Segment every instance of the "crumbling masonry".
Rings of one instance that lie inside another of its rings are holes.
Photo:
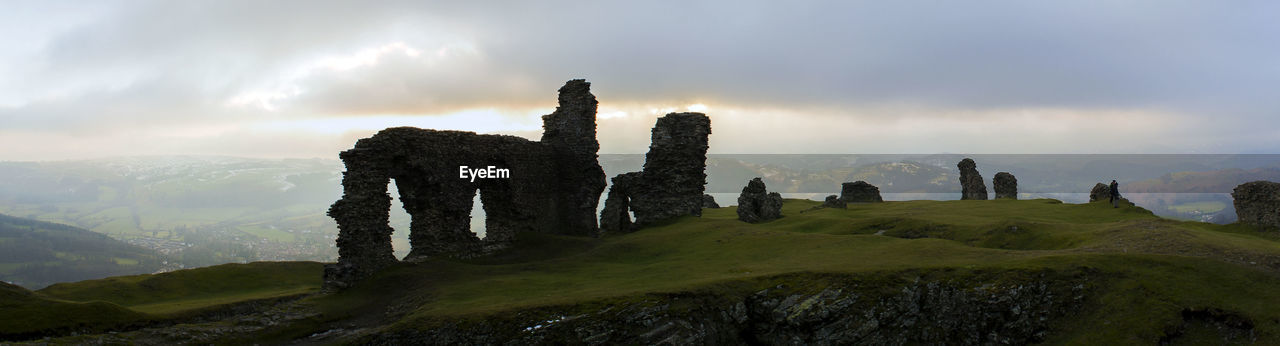
[[[695,215],[700,216],[704,201],[706,153],[708,149],[708,138],[711,132],[710,119],[702,113],[670,113],[658,119],[651,136],[651,145],[642,171],[621,174],[613,178],[600,218],[600,227],[603,232],[629,232],[661,220],[684,215]],[[634,212],[635,220],[631,220],[630,212]]]
[[[339,230],[337,241],[339,262],[325,267],[325,288],[341,288],[399,261],[393,256],[388,221],[391,198],[387,192],[389,181],[394,180],[405,210],[411,216],[410,235],[411,250],[406,260],[440,257],[464,258],[478,256],[509,246],[518,232],[535,232],[594,237],[598,231],[595,216],[600,195],[605,188],[605,175],[597,160],[596,116],[597,102],[589,90],[590,84],[583,80],[570,80],[559,91],[559,105],[554,113],[544,116],[544,132],[540,142],[511,136],[476,134],[472,132],[430,130],[407,127],[390,128],[357,142],[355,147],[339,154],[346,167],[343,178],[343,196],[330,207],[328,214],[336,220]],[[470,213],[477,190],[486,215],[486,237],[482,240],[470,231]],[[460,179],[461,166],[473,169],[506,169],[509,174],[504,178]],[[697,198],[700,206],[702,192],[698,189]]]

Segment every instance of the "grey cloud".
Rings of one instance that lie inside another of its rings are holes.
[[[202,90],[184,82],[160,78],[151,78],[134,81],[117,88],[97,88],[73,95],[52,99],[40,100],[16,107],[0,107],[0,129],[42,132],[59,132],[87,134],[124,128],[141,127],[156,125],[201,125],[224,124],[245,120],[261,113],[254,110],[235,112],[225,111],[218,97],[211,97]]]
[[[138,120],[164,119],[166,110],[216,118],[229,111],[215,106],[238,92],[255,88],[315,57],[399,41],[429,51],[439,42],[466,41],[479,55],[440,66],[390,54],[379,65],[329,73],[318,72],[296,81],[305,93],[281,103],[300,116],[415,111],[425,113],[500,105],[546,104],[555,87],[569,78],[588,78],[602,101],[662,103],[696,98],[745,107],[834,108],[902,104],[941,109],[1017,108],[1021,107],[1151,109],[1201,116],[1208,130],[1245,137],[1275,132],[1266,125],[1252,131],[1228,128],[1273,118],[1280,103],[1270,92],[1280,77],[1280,27],[1273,18],[1280,5],[1270,2],[1091,1],[1071,2],[990,1],[955,3],[924,1],[864,2],[833,1],[795,2],[490,2],[190,1],[123,2],[94,22],[51,38],[39,61],[24,73],[22,88],[55,88],[71,83],[108,84],[124,76],[158,84],[105,94],[90,86],[81,95],[37,102],[18,110],[0,110],[4,128],[71,123],[97,116]],[[59,114],[42,120],[20,119],[21,113]]]
[[[511,71],[489,61],[483,56],[465,53],[436,60],[432,57],[414,57],[398,52],[381,55],[377,64],[358,67],[343,71],[320,70],[296,82],[305,90],[299,96],[282,101],[282,107],[297,106],[299,112],[345,116],[375,114],[442,114],[473,107],[506,107],[515,109],[542,106],[555,106],[556,84],[536,85],[527,81],[521,71]],[[432,52],[424,52],[420,55],[430,56]]]
[[[737,105],[836,106],[903,103],[941,107],[982,108],[1037,107],[1090,108],[1148,108],[1257,117],[1271,115],[1280,104],[1266,92],[1280,76],[1280,49],[1269,43],[1280,31],[1265,15],[1280,9],[1265,3],[1227,5],[1203,3],[1157,2],[1116,4],[1109,2],[1038,3],[1016,2],[983,2],[943,7],[934,2],[834,2],[797,4],[685,3],[658,2],[621,5],[607,3],[549,4],[542,2],[522,2],[493,6],[448,9],[449,20],[471,24],[467,33],[487,59],[476,64],[493,73],[468,75],[440,73],[406,65],[397,68],[425,82],[409,84],[404,96],[439,95],[462,102],[482,104],[504,99],[530,99],[535,90],[486,88],[509,79],[529,79],[541,85],[555,85],[569,78],[587,78],[598,83],[600,92],[619,99],[660,102],[697,96]],[[368,80],[395,82],[394,74],[379,71]],[[430,20],[438,13],[421,8],[411,12]]]

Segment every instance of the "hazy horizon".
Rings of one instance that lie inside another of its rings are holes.
[[[711,154],[883,153],[1242,154],[1280,152],[1279,100],[1269,93],[1280,76],[1280,25],[1266,16],[1280,9],[1278,3],[1112,2],[1033,3],[979,2],[951,5],[922,2],[820,2],[757,4],[735,2],[550,5],[543,3],[428,4],[412,2],[344,2],[150,1],[75,3],[17,1],[0,18],[0,32],[10,39],[0,50],[0,116],[0,161],[34,161],[158,155],[216,155],[263,158],[330,158],[383,127],[408,126],[540,137],[542,115],[554,110],[557,90],[568,79],[586,78],[600,102],[598,118],[601,153],[645,153],[655,118],[670,111],[703,111],[712,118]]]

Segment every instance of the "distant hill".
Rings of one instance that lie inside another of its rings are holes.
[[[337,226],[325,212],[341,195],[342,162],[335,157],[304,159],[265,159],[207,156],[157,156],[35,162],[0,162],[0,213],[80,227],[169,256],[172,269],[258,261],[335,261],[337,254],[334,244]],[[886,194],[907,193],[955,194],[960,188],[956,163],[967,156],[975,159],[985,182],[990,183],[996,172],[1008,171],[1017,177],[1021,194],[1040,194],[1074,203],[1073,197],[1053,194],[1086,194],[1095,183],[1118,179],[1125,193],[1140,192],[1132,183],[1174,172],[1198,172],[1236,168],[1249,171],[1261,167],[1280,167],[1280,155],[1100,155],[838,154],[708,154],[706,192],[733,194],[719,201],[727,206],[736,203],[736,196],[749,179],[762,176],[770,191],[811,195],[796,198],[816,198],[839,193],[841,183],[865,179]],[[1167,217],[1202,220],[1220,220],[1211,214],[1233,215],[1229,200],[1187,195],[1175,200],[1132,199],[1142,206]],[[599,160],[608,177],[643,168],[645,154],[601,154]],[[390,214],[397,254],[407,253],[409,217],[395,200]],[[1226,192],[1240,182],[1258,177],[1231,178],[1213,188]],[[1198,183],[1174,186],[1195,190]],[[483,222],[475,221],[472,228],[482,230]],[[0,273],[14,269],[0,264]],[[482,208],[476,208],[476,217],[483,214]],[[929,196],[912,196],[903,198],[934,198]]]
[[[774,163],[762,163],[726,158],[709,158],[707,168],[709,184],[707,192],[738,192],[746,181],[754,177],[762,177],[771,191],[798,193],[821,193],[838,194],[842,183],[862,180],[880,188],[882,192],[903,193],[948,193],[959,192],[960,187],[954,169],[908,160],[891,162],[847,163],[843,166],[821,163],[796,167]]]
[[[150,250],[118,241],[107,236],[71,226],[16,217],[0,214],[0,280],[31,288],[40,288],[58,282],[67,282],[101,278],[111,276],[151,273],[160,269],[164,259]]]
[[[336,257],[332,239],[337,233],[336,226],[325,213],[329,205],[341,196],[341,161],[334,159],[260,159],[208,156],[156,156],[40,162],[0,162],[0,213],[77,226],[172,257],[171,264],[186,268],[264,260],[331,260]],[[408,227],[406,220],[392,225]],[[405,244],[408,238],[398,233]]]
[[[1280,235],[1240,224],[1221,225],[1160,219],[1140,206],[1099,203],[1070,204],[1050,199],[973,201],[914,201],[856,204],[844,209],[818,207],[822,202],[787,198],[780,219],[758,224],[740,222],[734,207],[704,210],[701,217],[681,217],[663,225],[596,238],[525,233],[511,249],[492,256],[465,260],[438,258],[394,265],[341,292],[320,291],[323,263],[249,263],[59,284],[34,292],[0,284],[0,342],[23,340],[61,344],[398,344],[425,342],[467,344],[555,344],[591,342],[602,344],[729,344],[811,342],[886,344],[1280,344],[1280,274]]]
[[[861,180],[880,187],[884,190],[891,190],[897,192],[928,193],[936,193],[959,192],[958,175],[945,168],[912,161],[884,163],[860,166],[845,177],[844,181],[856,181]]]
[[[1139,193],[1230,193],[1237,186],[1247,182],[1259,180],[1280,181],[1280,167],[1261,167],[1250,169],[1243,169],[1235,168],[1197,172],[1182,172],[1166,174],[1159,178],[1139,181],[1127,184],[1120,191]]]

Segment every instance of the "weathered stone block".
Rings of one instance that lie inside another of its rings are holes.
[[[839,208],[843,209],[847,208],[847,203],[837,195],[830,195],[825,198],[824,204],[823,202],[822,207],[831,208]]]
[[[958,163],[960,174],[959,178],[962,188],[961,200],[988,200],[988,193],[982,177],[976,169],[976,163],[970,158],[966,158]]]
[[[768,192],[764,183],[761,179],[757,177],[747,183],[749,184],[744,187],[738,199],[738,206],[737,213],[739,216],[739,220],[750,223],[756,223],[768,221],[782,217],[781,210],[782,202],[782,198],[780,194],[776,192]]]
[[[1017,199],[1017,181],[1015,176],[1007,172],[998,172],[993,179],[993,187],[996,199],[1006,198],[1009,199]]]
[[[842,184],[840,199],[847,203],[876,203],[883,202],[879,189],[875,186],[864,181],[858,181],[854,182],[847,182]]]
[[[710,208],[714,209],[716,208],[720,208],[720,205],[715,201],[714,197],[708,194],[703,194],[703,208]]]
[[[1232,192],[1233,202],[1239,222],[1273,229],[1280,228],[1280,183],[1265,181],[1255,181],[1238,185]]]

